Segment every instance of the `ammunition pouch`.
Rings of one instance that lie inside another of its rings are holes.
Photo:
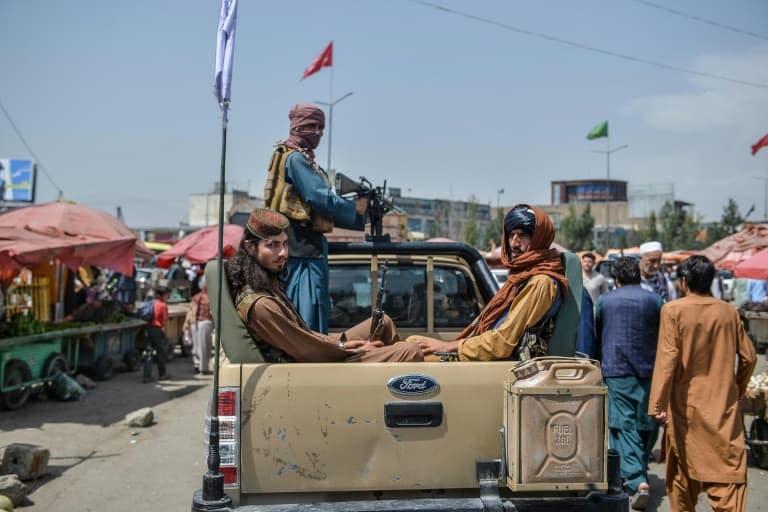
[[[273,153],[264,190],[265,205],[270,209],[280,212],[290,219],[299,222],[305,223],[309,222],[313,231],[321,233],[330,233],[334,227],[333,219],[324,216],[312,210],[310,206],[298,196],[292,183],[286,181],[286,164],[288,157],[294,150],[282,144],[278,144]],[[314,162],[310,161],[315,172],[328,182],[328,178]]]

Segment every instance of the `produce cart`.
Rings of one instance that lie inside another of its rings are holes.
[[[136,339],[139,332],[144,329],[146,324],[143,320],[135,319],[130,319],[125,321],[117,323],[97,324],[83,328],[86,338],[81,345],[78,368],[87,371],[99,380],[108,380],[113,376],[116,365],[121,366],[127,371],[133,371],[138,369],[140,365],[140,355],[136,347]]]
[[[748,430],[746,426],[746,417],[745,422],[746,441],[754,464],[761,469],[768,469],[768,423],[766,416],[766,412],[768,400],[768,375],[764,373],[752,377],[746,394],[741,402],[742,414],[754,416]]]
[[[7,338],[0,341],[0,402],[6,409],[13,410],[18,409],[26,403],[34,387],[42,385],[49,386],[55,377],[61,372],[72,373],[77,368],[80,343],[85,337],[80,328],[74,328],[40,334]]]

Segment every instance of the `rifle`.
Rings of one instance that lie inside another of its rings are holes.
[[[364,197],[368,200],[367,216],[371,226],[369,235],[366,235],[366,241],[379,242],[390,242],[389,234],[383,234],[383,218],[386,213],[393,210],[399,210],[386,195],[386,179],[383,186],[373,186],[367,178],[360,176],[359,183],[342,173],[338,172],[335,175],[335,187],[338,195],[347,197],[353,195],[357,197]]]
[[[376,334],[383,324],[383,319],[384,315],[383,304],[386,292],[386,278],[387,266],[385,262],[380,265],[381,273],[381,285],[378,290],[377,293],[375,306],[372,313],[371,325],[368,338],[368,341],[373,341]]]

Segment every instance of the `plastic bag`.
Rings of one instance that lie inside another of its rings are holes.
[[[60,372],[52,381],[53,387],[53,392],[55,397],[60,400],[82,400],[86,394],[85,390],[79,383],[64,372]]]

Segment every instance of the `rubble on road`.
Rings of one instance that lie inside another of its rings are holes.
[[[126,415],[124,423],[128,426],[133,427],[147,427],[152,425],[154,421],[154,413],[152,408],[146,407],[133,412]]]
[[[48,463],[51,452],[47,449],[33,444],[17,443],[12,443],[5,448],[0,465],[0,474],[7,475],[16,474],[20,480],[24,481],[36,479],[46,474],[48,470]]]

